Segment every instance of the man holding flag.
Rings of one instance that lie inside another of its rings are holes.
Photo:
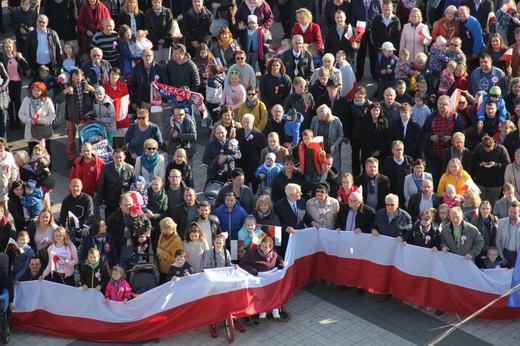
[[[357,29],[358,37],[355,41],[359,43],[359,47],[356,60],[356,78],[359,83],[362,80],[364,72],[365,60],[368,52],[370,63],[371,77],[376,78],[375,66],[376,64],[378,51],[376,47],[370,40],[372,24],[374,18],[382,12],[382,0],[353,0],[352,3],[351,25]]]

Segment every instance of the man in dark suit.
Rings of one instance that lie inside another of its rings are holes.
[[[415,222],[419,216],[421,212],[427,209],[432,208],[437,208],[442,202],[442,198],[437,194],[433,192],[433,181],[426,179],[422,183],[421,188],[421,192],[416,193],[411,196],[410,197],[407,210],[411,217],[413,222]]]
[[[314,67],[312,58],[310,54],[307,50],[303,49],[304,40],[301,35],[294,35],[292,39],[292,45],[293,49],[288,50],[282,53],[280,58],[284,64],[286,68],[286,72],[289,77],[293,80],[297,76],[304,78],[306,80],[310,80],[314,72]]]
[[[260,153],[267,145],[266,136],[254,126],[254,122],[255,118],[253,114],[246,113],[242,119],[242,128],[236,130],[236,138],[239,143],[239,148],[242,155],[240,159],[236,161],[237,166],[242,168],[244,172],[246,185],[251,185],[252,190],[256,192],[259,182],[254,174],[260,163]]]
[[[465,171],[466,171],[471,175],[472,173],[473,155],[472,151],[465,147],[465,137],[464,133],[460,132],[455,132],[452,137],[452,147],[445,149],[442,155],[442,171],[445,172],[447,168],[449,161],[453,158],[459,158]]]
[[[399,18],[393,14],[394,6],[391,0],[385,0],[382,5],[382,13],[378,15],[373,19],[370,34],[371,41],[376,48],[376,49],[381,48],[384,42],[389,42],[393,43],[394,47],[399,47],[401,35],[401,24]]]
[[[189,187],[184,190],[183,197],[184,202],[177,205],[173,213],[172,218],[177,224],[177,232],[182,239],[184,239],[185,231],[188,225],[188,221],[194,218],[198,215],[198,203],[196,199],[196,193],[194,189]]]
[[[306,213],[306,201],[300,198],[302,194],[300,185],[290,183],[285,187],[286,197],[277,202],[274,207],[274,211],[279,217],[282,229],[282,243],[280,251],[280,255],[284,258],[290,233],[294,233],[298,229],[302,229],[306,227],[305,225],[310,223],[310,219]]]
[[[421,129],[420,125],[411,119],[411,107],[407,102],[399,106],[401,121],[396,121],[391,124],[389,131],[389,137],[390,143],[397,140],[401,141],[404,145],[404,154],[408,155],[414,160],[421,157]]]
[[[392,142],[392,155],[385,158],[381,166],[381,173],[388,177],[391,188],[391,192],[397,195],[401,201],[405,201],[404,192],[404,182],[406,176],[412,173],[413,165],[413,161],[411,157],[407,155],[404,155],[404,146],[402,142],[398,140]]]
[[[379,162],[376,158],[370,157],[365,161],[365,173],[355,178],[355,185],[363,187],[363,198],[364,202],[375,210],[379,210],[385,206],[385,198],[390,192],[390,183],[388,177],[379,173],[378,168]]]
[[[356,191],[351,193],[348,199],[348,203],[341,205],[336,222],[336,226],[337,230],[350,231],[357,233],[370,233],[373,228],[375,213],[374,209],[364,204],[362,193]]]

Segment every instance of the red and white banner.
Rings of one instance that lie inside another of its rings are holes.
[[[129,106],[130,102],[129,95],[124,95],[123,97],[113,100],[113,104],[115,109],[116,117],[116,121],[118,122],[123,120],[127,118],[128,114]]]
[[[262,273],[256,277],[233,267],[209,270],[165,284],[141,295],[126,304],[104,300],[100,293],[92,289],[87,291],[49,282],[23,282],[16,286],[15,311],[12,315],[12,325],[17,328],[59,336],[102,342],[136,342],[153,339],[208,325],[232,316],[241,317],[283,306],[294,292],[316,278],[326,279],[340,285],[362,287],[372,293],[388,293],[416,305],[432,307],[443,311],[465,315],[470,315],[509,289],[513,270],[497,269],[482,271],[463,257],[409,245],[402,246],[392,238],[310,228],[296,232],[290,236],[285,269]],[[520,309],[508,308],[506,297],[478,317],[493,319],[520,319]]]
[[[512,48],[508,48],[504,53],[499,59],[499,60],[504,61],[512,61],[512,56],[513,52]]]
[[[183,88],[179,88],[168,85],[156,81],[151,84],[158,90],[164,92],[172,96],[180,96],[186,99],[193,101],[200,113],[203,118],[207,117],[206,109],[204,103],[204,98],[202,94],[192,91],[187,90]]]

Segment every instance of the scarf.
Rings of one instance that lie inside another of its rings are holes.
[[[266,170],[268,171],[272,170],[275,166],[275,165],[274,162],[272,166],[268,166],[268,165],[264,163],[263,165]]]
[[[270,216],[271,212],[272,211],[270,211],[266,213],[264,213],[259,210],[257,211],[259,218],[264,219]]]
[[[359,102],[358,102],[354,99],[353,101],[354,105],[358,106],[362,106],[365,105],[366,101],[366,100]]]
[[[247,99],[246,97],[245,103],[246,107],[251,110],[253,109],[257,106],[259,101],[256,97],[254,101],[249,101],[248,97]]]
[[[8,219],[5,215],[4,213],[0,219],[0,227],[2,227],[8,224],[9,220]]]
[[[256,3],[253,3],[253,4],[246,0],[245,3],[249,10],[251,14],[254,14],[256,8],[258,7]]]
[[[141,156],[141,164],[143,168],[147,170],[150,176],[152,176],[155,168],[160,156],[158,151],[156,151],[154,155],[155,156],[150,157],[145,154]]]
[[[226,50],[233,44],[234,40],[232,36],[233,35],[228,35],[228,40],[226,41],[222,41],[219,37],[218,42],[219,46],[221,46],[224,51]]]

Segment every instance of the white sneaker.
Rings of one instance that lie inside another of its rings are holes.
[[[272,312],[273,318],[278,319],[280,319],[279,309],[273,309]]]
[[[261,319],[265,319],[266,318],[266,314],[268,313],[265,312],[263,312],[259,314],[259,318]]]

